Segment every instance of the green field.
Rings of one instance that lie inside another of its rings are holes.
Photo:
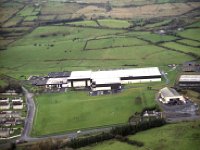
[[[131,25],[130,24],[128,21],[122,20],[107,19],[102,19],[104,20],[98,20],[98,21],[101,26],[113,28],[127,28]]]
[[[77,21],[79,22],[68,23],[68,24],[80,26],[89,26],[98,27],[98,24],[94,21]]]
[[[165,20],[163,21],[150,24],[148,24],[144,27],[148,28],[151,28],[163,26],[168,24],[173,21],[170,19]]]
[[[96,49],[100,49],[116,47],[123,47],[134,46],[138,46],[147,45],[147,42],[143,41],[139,39],[128,37],[116,37],[114,38],[105,38],[92,40],[88,41],[86,48],[87,49],[91,49],[89,50]]]
[[[200,34],[200,29],[198,28],[196,29],[190,29],[184,30],[181,32],[177,34],[180,35],[182,37],[191,39],[196,40],[199,42],[200,42],[200,36],[199,32]]]
[[[186,52],[191,52],[200,56],[200,49],[195,47],[192,47],[180,44],[174,42],[170,42],[162,44],[162,45],[166,47],[171,48],[182,51],[188,53]]]
[[[109,125],[121,123],[126,123],[131,115],[135,112],[141,111],[144,106],[151,106],[155,105],[154,97],[155,91],[147,90],[145,86],[144,88],[138,88],[128,89],[120,93],[115,95],[97,96],[89,96],[87,92],[79,92],[81,91],[73,92],[69,92],[61,94],[43,94],[36,97],[37,111],[32,133],[33,136],[36,136],[48,134],[63,132],[99,126]],[[135,98],[139,95],[142,99],[141,103],[135,103]]]
[[[195,47],[200,46],[200,42],[195,41],[191,40],[183,39],[185,40],[180,40],[177,42],[181,43],[191,46],[197,46]]]
[[[200,132],[200,122],[198,121],[196,122],[189,122],[173,124],[165,125],[165,126],[137,133],[137,134],[128,137],[130,138],[130,139],[143,142],[145,146],[141,147],[138,147],[130,145],[126,143],[122,143],[118,141],[114,140],[108,141],[83,148],[79,149],[82,150],[113,150],[113,149],[117,150],[121,150],[125,148],[127,150],[144,150],[148,149],[157,150],[188,150],[192,149],[193,150],[198,150],[199,148]]]

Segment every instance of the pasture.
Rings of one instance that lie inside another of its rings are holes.
[[[81,27],[71,27],[58,25],[56,26],[51,26],[39,27],[29,34],[13,43],[8,47],[6,51],[0,51],[0,68],[2,73],[8,74],[19,79],[21,76],[38,75],[42,75],[52,71],[77,70],[85,70],[89,68],[94,70],[101,69],[117,68],[134,65],[139,67],[148,66],[164,66],[168,64],[180,64],[186,61],[189,61],[193,59],[191,56],[181,53],[175,51],[171,51],[167,49],[169,47],[167,43],[163,43],[162,47],[157,43],[165,41],[172,42],[176,37],[169,35],[159,35],[149,32],[136,31],[128,32],[126,30],[118,29],[105,29]],[[191,51],[199,54],[198,48],[188,48],[178,44],[186,49],[178,48],[182,51]],[[162,57],[162,62],[158,59]],[[166,48],[162,48],[164,44]],[[178,55],[180,59],[176,59]]]
[[[114,140],[112,140],[96,144],[86,147],[79,149],[82,150],[113,150],[111,149],[119,150],[123,149],[132,150],[134,149],[141,150],[151,149],[156,150],[190,150],[188,149],[198,150],[199,148],[200,128],[200,121],[195,121],[197,122],[188,122],[173,124],[166,125],[162,127],[151,129],[146,131],[140,132],[134,135],[128,137],[132,140],[140,141],[144,143],[144,147],[136,147],[123,142],[124,143]]]
[[[81,129],[89,128],[93,127],[109,125],[123,123],[127,123],[129,118],[133,113],[141,111],[143,107],[148,106],[154,106],[156,102],[154,101],[154,97],[155,91],[151,90],[146,90],[146,87],[141,87],[139,88],[133,88],[127,89],[121,93],[113,95],[95,96],[89,96],[87,92],[74,91],[70,91],[66,93],[60,94],[43,94],[36,97],[36,102],[37,106],[36,115],[33,127],[32,134],[33,136],[37,136],[49,134],[65,132],[74,131]],[[142,100],[138,103],[134,102],[137,96],[140,96]]]

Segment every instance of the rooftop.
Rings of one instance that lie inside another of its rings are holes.
[[[161,94],[165,97],[172,97],[177,96],[181,96],[175,89],[166,87],[160,90]]]
[[[65,77],[69,77],[71,73],[72,72],[50,72],[48,75],[48,77],[53,78]]]
[[[72,71],[70,77],[67,79],[77,79],[90,78],[91,76],[92,71],[88,70],[90,71]]]
[[[67,78],[49,78],[46,83],[47,85],[60,84],[67,83]]]
[[[181,75],[179,79],[180,82],[200,82],[200,75]]]
[[[92,72],[91,77],[92,79],[101,78],[112,78],[129,77],[146,76],[150,76],[161,75],[161,74],[158,67],[151,67],[149,68],[140,68],[124,69],[116,70],[102,71],[98,71]]]

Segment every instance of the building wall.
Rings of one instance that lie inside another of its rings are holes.
[[[10,109],[10,104],[5,106],[0,106],[0,109],[3,110]]]
[[[73,83],[73,87],[86,87],[86,81],[72,81]]]
[[[13,105],[13,109],[23,109],[23,104],[21,105]]]
[[[161,93],[161,97],[165,100],[165,103],[167,103],[171,100],[169,99],[179,99],[180,101],[184,101],[185,103],[185,100],[183,96],[178,96],[168,97],[164,97]]]
[[[140,79],[134,80],[136,79],[132,80],[121,80],[121,83],[124,84],[135,83],[139,83],[152,82],[160,82],[161,80],[161,78],[158,78],[154,79]]]
[[[111,90],[111,87],[96,87],[91,89],[93,90],[91,91],[102,91]]]

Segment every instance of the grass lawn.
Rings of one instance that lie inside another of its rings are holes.
[[[122,20],[107,19],[102,19],[104,20],[98,20],[99,24],[102,26],[113,28],[127,28],[131,25],[130,24],[128,21]]]
[[[32,135],[36,136],[69,131],[92,127],[108,125],[122,123],[127,123],[128,119],[134,112],[139,111],[145,106],[151,106],[155,105],[154,97],[155,95],[155,91],[146,90],[146,87],[136,88],[128,89],[120,93],[115,95],[97,96],[89,96],[87,92],[73,92],[73,91],[61,94],[45,94],[36,96],[37,110],[36,116],[33,127]],[[139,104],[135,104],[135,97],[139,96],[142,98],[142,102]]]

